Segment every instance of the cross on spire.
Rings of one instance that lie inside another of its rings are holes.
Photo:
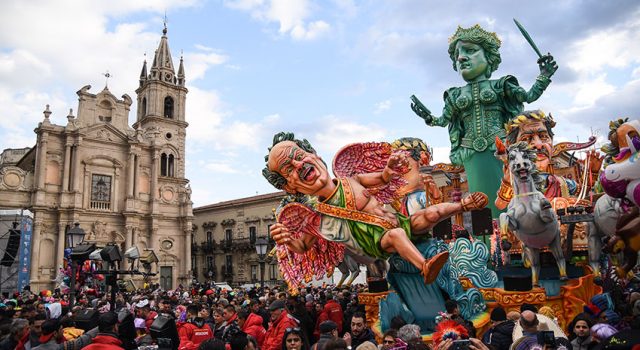
[[[109,72],[107,69],[106,73],[101,74],[106,78],[105,84],[105,88],[109,89],[108,88],[108,79],[112,76]]]
[[[163,22],[164,24],[163,34],[166,35],[167,33],[167,25],[168,21],[166,11],[165,9],[164,20]]]

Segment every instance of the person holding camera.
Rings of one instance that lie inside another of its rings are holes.
[[[545,349],[571,349],[571,345],[567,338],[563,337],[556,337],[554,331],[549,331],[546,324],[541,325],[538,319],[538,315],[534,311],[528,310],[524,310],[521,314],[519,324],[522,329],[523,336],[516,340],[511,347],[512,350],[525,350],[536,346]]]

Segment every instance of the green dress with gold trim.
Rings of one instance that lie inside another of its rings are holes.
[[[502,163],[494,157],[496,136],[504,141],[506,133],[503,125],[522,112],[524,102],[530,103],[538,99],[551,81],[543,76],[539,76],[529,92],[519,86],[517,79],[512,76],[508,75],[496,80],[486,80],[469,83],[465,86],[449,88],[444,94],[445,104],[442,117],[435,117],[426,124],[433,126],[448,127],[451,145],[450,159],[453,164],[464,166],[470,192],[484,192],[489,198],[489,207],[492,211],[492,216],[497,217],[500,211],[496,208],[494,204],[502,176]]]

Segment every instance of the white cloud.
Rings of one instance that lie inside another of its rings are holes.
[[[582,106],[590,106],[599,98],[610,94],[617,90],[615,86],[606,82],[606,74],[601,74],[587,82],[581,82],[575,91],[574,104]]]
[[[225,173],[234,174],[239,172],[238,170],[233,168],[232,164],[226,163],[215,162],[211,162],[206,164],[204,168],[207,170],[212,171],[218,173]]]
[[[230,8],[250,13],[252,17],[267,23],[275,22],[279,24],[278,32],[282,35],[289,34],[294,40],[312,40],[317,38],[329,31],[331,27],[329,23],[321,20],[309,21],[309,19],[312,15],[312,4],[307,0],[268,0],[264,1],[258,0],[228,0],[223,3]]]
[[[386,132],[384,127],[374,124],[361,124],[354,122],[348,122],[349,118],[345,118],[332,115],[328,115],[316,123],[322,128],[314,134],[312,145],[318,150],[318,153],[326,159],[331,159],[340,148],[350,143],[385,140]]]
[[[323,21],[315,21],[310,23],[306,26],[303,24],[296,25],[291,31],[291,34],[294,39],[301,40],[312,40],[317,38],[330,30],[330,25]]]
[[[382,101],[375,104],[374,114],[379,114],[390,109],[391,107],[391,100],[387,100],[389,99]]]
[[[227,56],[211,52],[206,53],[190,53],[186,55],[184,59],[186,63],[184,64],[188,64],[188,72],[187,78],[190,82],[204,78],[206,73],[208,69],[215,65],[220,65],[224,63],[228,60]]]
[[[210,52],[214,49],[207,46],[200,44],[195,44],[194,47],[199,50],[202,51]]]
[[[277,115],[269,115],[256,122],[249,122],[237,120],[222,101],[217,91],[202,90],[196,87],[189,87],[189,91],[186,115],[190,125],[187,130],[190,141],[194,142],[193,146],[197,148],[202,146],[221,152],[229,152],[233,153],[238,150],[250,149],[255,150],[261,149],[268,139],[266,134],[269,126],[278,123],[281,118]]]
[[[588,73],[593,72],[597,73],[606,67],[610,67],[621,68],[626,67],[630,64],[640,62],[640,46],[635,44],[640,41],[640,21],[637,17],[616,27],[595,32],[584,39],[576,42],[569,50],[570,53],[568,63],[570,67],[580,72]]]

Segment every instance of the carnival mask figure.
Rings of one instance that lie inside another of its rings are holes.
[[[329,271],[328,261],[338,263],[345,248],[359,255],[385,259],[392,253],[397,253],[419,270],[427,284],[433,283],[448,258],[448,252],[442,252],[426,260],[410,240],[413,234],[425,232],[439,222],[460,211],[484,208],[487,203],[487,196],[481,193],[474,193],[457,203],[443,203],[438,210],[420,210],[409,217],[388,211],[378,199],[386,186],[394,191],[406,182],[400,178],[410,169],[406,151],[387,153],[385,158],[375,157],[383,151],[392,149],[389,145],[383,149],[376,143],[361,144],[362,149],[355,161],[362,160],[368,154],[374,154],[373,160],[367,164],[384,162],[383,166],[376,165],[368,169],[382,169],[381,171],[355,172],[350,175],[332,180],[325,164],[306,140],[297,140],[291,132],[277,134],[266,158],[267,165],[262,173],[273,186],[289,193],[304,198],[304,204],[294,202],[283,206],[277,216],[278,222],[270,227],[270,234],[280,247],[279,260],[288,259],[293,252],[296,263],[287,262],[279,264],[288,282],[300,282],[299,270],[306,270],[305,279],[310,274],[318,275],[316,267],[324,267]],[[309,250],[312,256],[306,255]]]
[[[606,167],[600,178],[602,186],[606,193],[615,198],[624,198],[632,203],[636,206],[640,206],[640,121],[636,120],[632,120],[620,125],[616,130],[614,141],[618,149],[619,153],[612,158],[613,162]]]
[[[523,103],[530,103],[538,99],[551,82],[550,78],[558,68],[551,54],[541,57],[538,61],[540,72],[532,88],[528,91],[521,87],[514,76],[509,75],[496,79],[490,79],[491,75],[498,67],[501,62],[499,50],[501,42],[495,33],[487,32],[478,25],[468,28],[459,28],[449,40],[449,54],[455,70],[460,73],[467,85],[450,88],[444,94],[445,106],[441,117],[435,116],[413,95],[412,110],[430,126],[448,127],[451,145],[450,159],[453,164],[464,165],[470,192],[478,191],[488,194],[493,205],[502,174],[502,164],[493,157],[496,136],[503,141],[506,135],[503,125],[523,111]],[[498,209],[491,204],[493,217],[498,217]]]

